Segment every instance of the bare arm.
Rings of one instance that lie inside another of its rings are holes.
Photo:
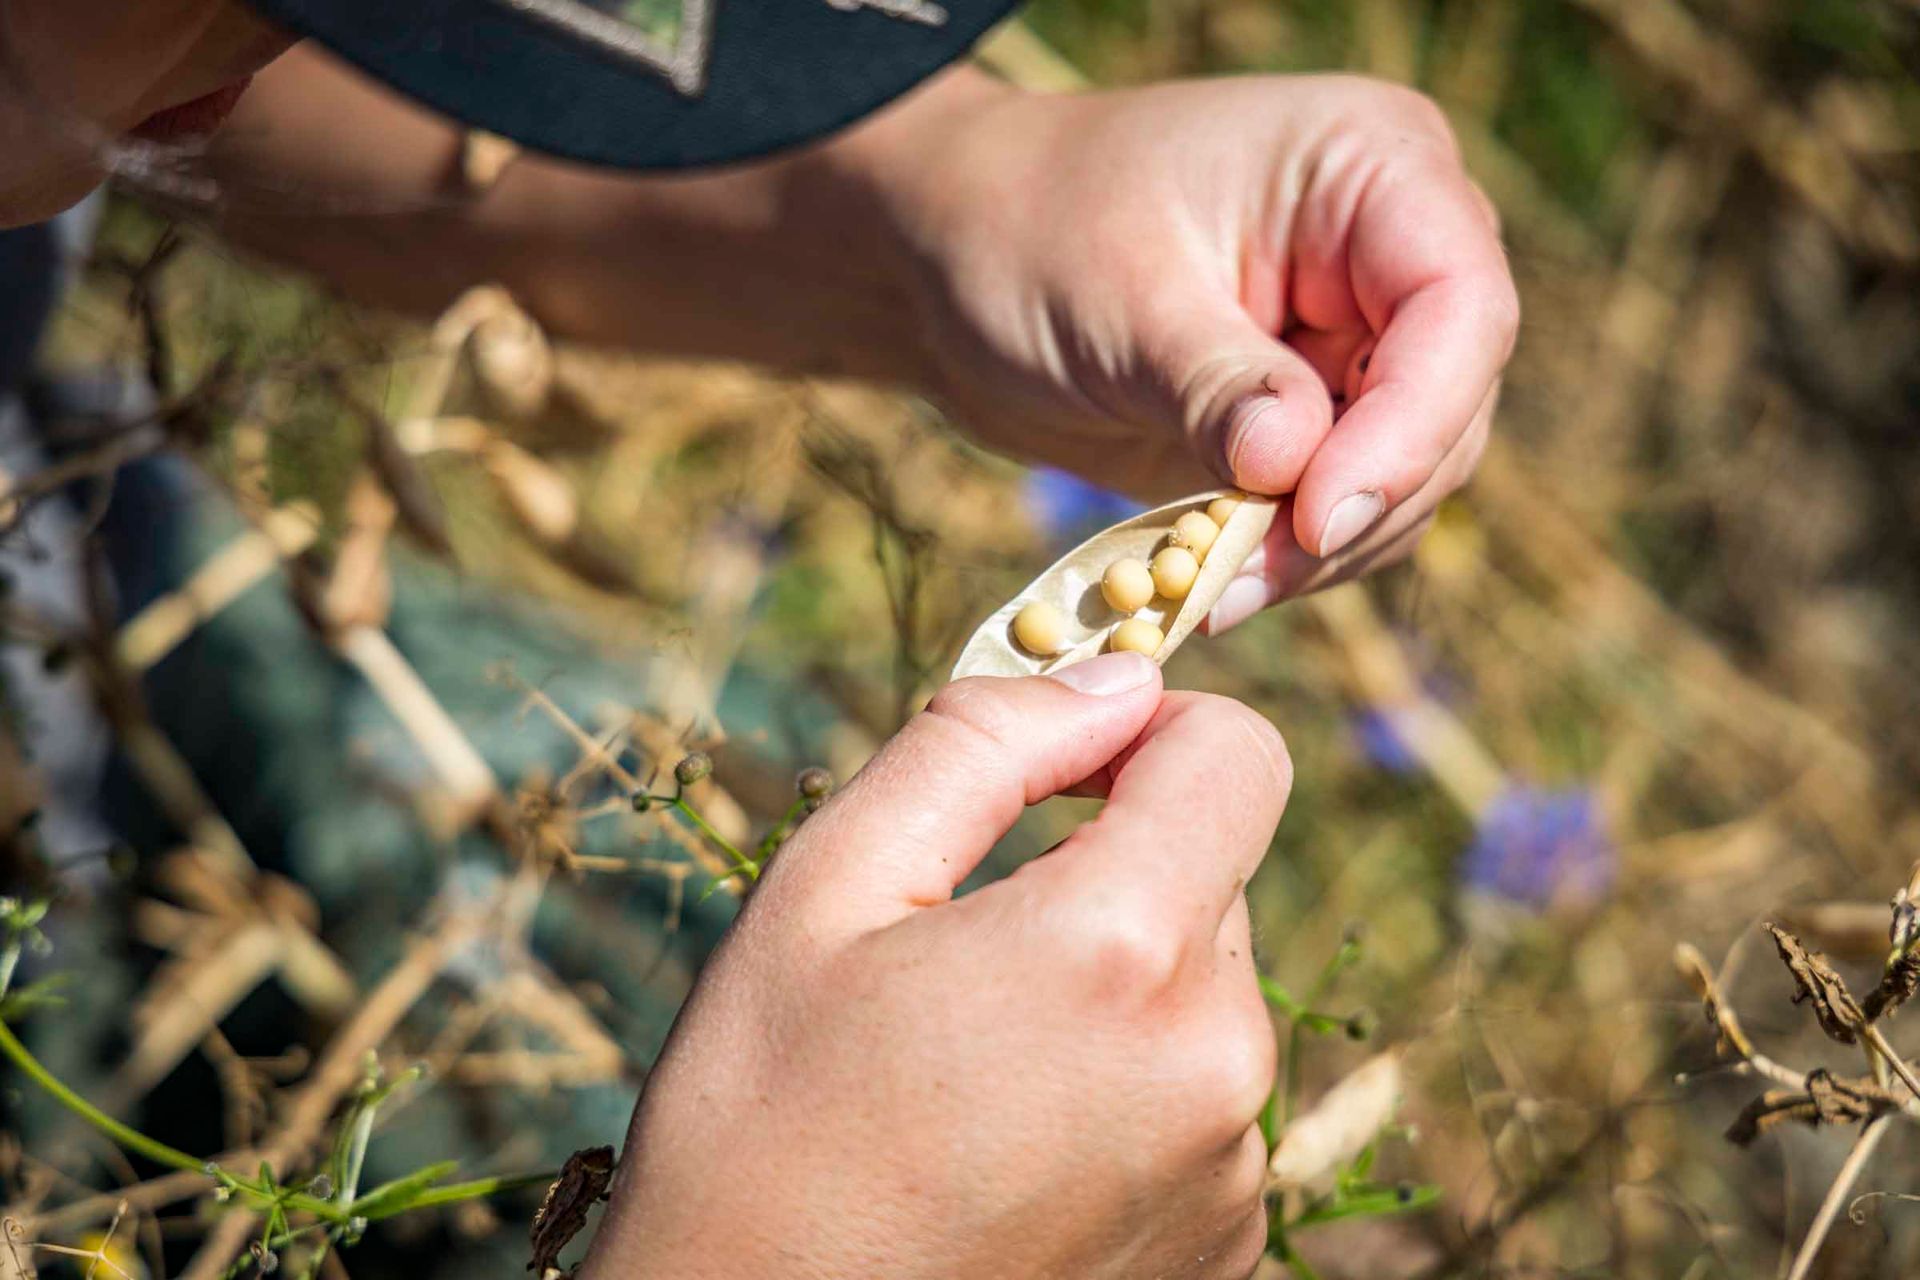
[[[460,174],[461,131],[317,51],[301,46],[262,73],[215,145],[213,160],[228,198],[221,225],[235,241],[274,259],[315,273],[358,300],[420,313],[437,311],[467,286],[486,280],[505,284],[552,332],[579,340],[669,354],[745,359],[783,369],[924,380],[895,242],[850,156],[889,144],[895,115],[909,111],[922,128],[931,113],[958,111],[999,91],[978,71],[959,69],[830,145],[712,174],[638,178],[522,153],[485,191],[470,191]]]
[[[771,160],[700,176],[636,178],[523,156],[481,195],[461,188],[456,131],[353,80],[314,53],[296,52],[266,73],[217,150],[235,200],[228,223],[239,240],[316,271],[363,299],[429,312],[480,279],[504,283],[556,334],[600,343],[911,382],[939,397],[988,444],[1149,498],[1231,483],[1288,498],[1287,514],[1210,619],[1216,631],[1279,599],[1337,581],[1407,551],[1440,499],[1466,479],[1483,445],[1518,312],[1492,208],[1467,178],[1444,116],[1408,89],[1349,77],[1247,77],[1075,95],[1022,94],[961,66],[835,138]]]

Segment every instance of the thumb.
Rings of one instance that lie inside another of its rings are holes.
[[[1238,487],[1257,494],[1291,493],[1319,445],[1333,426],[1333,404],[1327,387],[1309,361],[1260,327],[1236,302],[1208,299],[1172,312],[1164,323],[1168,331],[1147,349],[1164,352],[1164,384],[1174,389],[1180,423],[1206,463]]]
[[[1065,790],[1101,769],[1136,737],[1160,705],[1160,668],[1136,653],[1114,653],[1090,659],[1042,677],[965,679],[946,686],[783,849],[754,898],[799,896],[810,927],[832,918],[861,929],[884,927],[916,909],[944,903],[1027,806]]]

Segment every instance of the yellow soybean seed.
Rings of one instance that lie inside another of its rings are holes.
[[[1013,631],[1016,639],[1022,647],[1037,656],[1054,656],[1066,648],[1066,622],[1061,612],[1050,603],[1035,600],[1025,605],[1014,618]]]
[[[1181,546],[1168,546],[1159,551],[1152,560],[1150,570],[1155,588],[1160,595],[1170,600],[1185,599],[1199,572],[1199,561],[1191,551]]]
[[[1203,512],[1193,511],[1180,515],[1169,538],[1170,545],[1188,548],[1198,560],[1203,561],[1219,533],[1219,526]]]
[[[1152,658],[1164,641],[1164,634],[1159,627],[1143,619],[1131,618],[1120,623],[1114,628],[1109,637],[1109,646],[1112,651],[1132,651]]]
[[[1101,583],[1102,596],[1112,608],[1122,613],[1133,613],[1148,604],[1154,593],[1153,579],[1147,564],[1136,558],[1123,558],[1112,563],[1104,573]]]
[[[1216,525],[1224,526],[1228,519],[1243,501],[1243,495],[1235,493],[1214,499],[1206,509],[1206,514]]]

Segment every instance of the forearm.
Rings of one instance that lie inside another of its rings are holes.
[[[483,193],[466,190],[458,169],[458,131],[363,84],[316,55],[300,52],[262,79],[213,157],[230,196],[222,224],[236,242],[317,274],[357,300],[428,314],[482,279],[504,283],[554,333],[580,340],[666,354],[738,358],[783,368],[918,381],[925,365],[911,313],[911,254],[889,222],[884,173],[951,113],[966,112],[999,89],[977,71],[958,70],[826,144],[710,175],[638,178],[522,155]]]

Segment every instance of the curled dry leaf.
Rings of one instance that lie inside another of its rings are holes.
[[[1736,1145],[1747,1146],[1763,1134],[1784,1123],[1800,1123],[1811,1127],[1864,1123],[1902,1106],[1901,1098],[1868,1077],[1838,1077],[1823,1069],[1816,1069],[1807,1075],[1805,1090],[1768,1090],[1747,1105],[1729,1128],[1725,1137]]]
[[[1110,630],[1127,616],[1109,607],[1100,590],[1101,576],[1114,561],[1129,558],[1146,561],[1162,546],[1180,515],[1203,510],[1216,498],[1238,493],[1233,490],[1214,490],[1149,510],[1100,532],[1065,554],[980,626],[966,644],[953,671],[953,679],[975,676],[1021,676],[1045,673],[1097,655],[1104,650]],[[1276,503],[1269,497],[1249,496],[1228,517],[1184,600],[1174,601],[1157,596],[1133,616],[1158,626],[1166,637],[1152,657],[1162,664],[1205,618],[1250,554],[1261,544],[1276,515]],[[1057,656],[1036,656],[1021,646],[1013,635],[1013,620],[1022,608],[1036,600],[1052,605],[1066,621],[1066,649]]]
[[[617,1163],[612,1146],[602,1146],[574,1152],[566,1161],[557,1180],[550,1186],[531,1226],[530,1235],[533,1257],[527,1268],[542,1280],[561,1273],[557,1265],[561,1253],[584,1227],[590,1208],[606,1197]]]
[[[1862,1001],[1863,1016],[1870,1022],[1891,1014],[1920,991],[1920,949],[1909,948],[1900,952],[1892,962],[1886,966],[1879,984]]]
[[[1807,950],[1793,934],[1770,922],[1766,926],[1798,987],[1793,1003],[1810,1002],[1818,1022],[1830,1039],[1851,1045],[1868,1024],[1864,1013],[1841,977],[1821,952]]]
[[[1268,1187],[1275,1191],[1293,1190],[1324,1181],[1357,1156],[1394,1119],[1404,1090],[1398,1051],[1389,1051],[1372,1057],[1330,1089],[1314,1107],[1293,1121],[1282,1134],[1270,1160]]]

